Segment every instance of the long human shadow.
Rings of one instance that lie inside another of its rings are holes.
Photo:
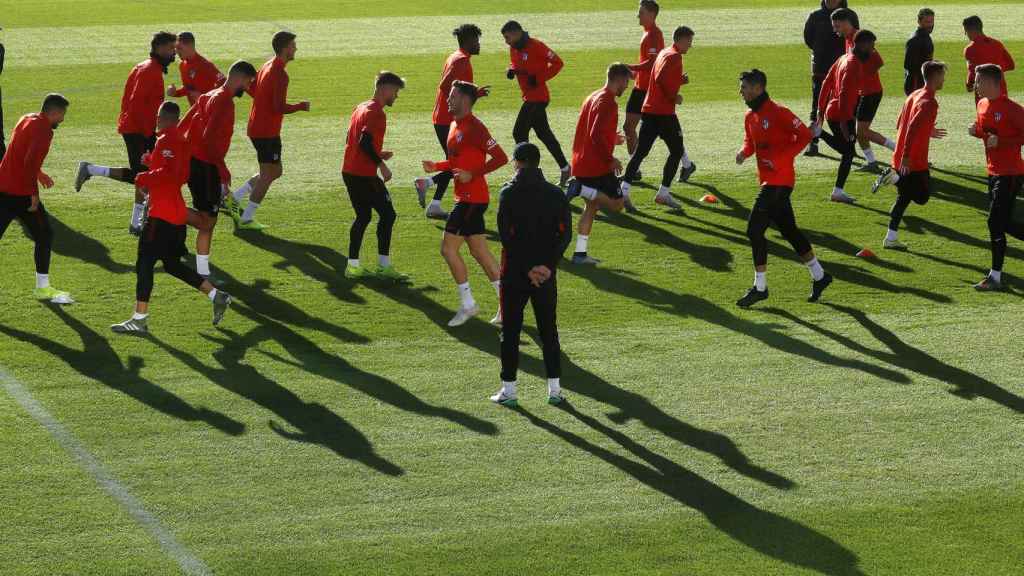
[[[968,399],[983,397],[1019,413],[1024,412],[1024,399],[982,377],[948,364],[929,354],[902,341],[895,333],[869,318],[865,312],[847,306],[826,304],[831,308],[850,316],[862,326],[879,342],[887,347],[888,351],[877,350],[859,343],[851,338],[802,319],[788,311],[775,308],[765,308],[761,311],[784,318],[831,339],[855,352],[906,370],[953,385],[956,389],[951,392],[957,396]]]
[[[277,337],[273,330],[265,326],[257,326],[244,336],[222,329],[223,338],[203,336],[218,347],[212,354],[221,367],[217,368],[205,364],[192,355],[169,344],[156,337],[150,337],[150,341],[186,366],[222,388],[249,400],[274,413],[296,431],[291,431],[271,420],[267,424],[280,437],[299,442],[317,444],[344,458],[354,460],[388,476],[401,476],[405,471],[377,453],[368,438],[352,425],[322,404],[304,401],[292,391],[262,374],[244,361],[247,351],[260,342]]]
[[[931,177],[933,199],[938,199],[957,204],[983,212],[987,212],[989,207],[987,189],[983,191],[954,182],[947,178]]]
[[[81,261],[101,268],[116,275],[135,271],[133,266],[115,261],[111,256],[110,249],[101,242],[74,229],[67,225],[57,216],[50,214],[50,222],[54,232],[53,252],[59,255]],[[23,232],[28,239],[28,232],[22,227]]]
[[[988,177],[975,173],[970,173],[960,172],[955,170],[939,168],[932,165],[929,169],[931,172],[938,173],[971,181],[977,183],[987,185],[988,181]]]
[[[602,434],[635,456],[639,461],[614,453],[556,425],[520,407],[514,410],[534,426],[610,464],[645,485],[702,514],[711,524],[737,542],[761,554],[792,565],[827,575],[844,576],[862,576],[857,555],[829,537],[803,524],[775,513],[759,508],[690,470],[650,450],[622,433],[581,412],[566,403],[562,409],[590,428]]]
[[[203,422],[229,435],[238,436],[245,432],[245,425],[219,412],[202,407],[195,407],[177,396],[152,382],[141,377],[140,372],[144,364],[140,357],[130,356],[124,363],[106,339],[57,305],[48,305],[51,311],[69,327],[77,333],[83,346],[81,351],[59,342],[31,333],[0,325],[0,332],[18,340],[29,343],[58,360],[63,362],[83,376],[100,383],[162,414],[188,422]]]
[[[644,236],[644,241],[650,244],[667,248],[687,255],[693,263],[710,270],[720,272],[729,270],[733,259],[732,252],[716,246],[696,244],[676,235],[661,227],[651,224],[648,220],[664,221],[645,212],[641,212],[637,215],[619,214],[614,219],[614,223],[621,228],[634,231]]]
[[[793,481],[752,463],[733,441],[725,435],[690,425],[666,413],[642,395],[619,388],[571,361],[563,353],[563,388],[592,398],[617,410],[608,417],[619,423],[634,419],[676,441],[715,456],[738,473],[781,489],[794,487]],[[402,286],[376,289],[380,294],[398,303],[420,311],[428,319],[463,344],[499,358],[497,333],[492,325],[475,318],[459,328],[447,328],[446,321],[452,312],[425,295],[431,290]],[[520,370],[544,379],[546,375],[542,360],[522,353]]]

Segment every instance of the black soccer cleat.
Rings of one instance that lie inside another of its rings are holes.
[[[767,288],[763,291],[756,290],[756,286],[750,288],[745,295],[736,302],[737,306],[744,308],[748,308],[756,303],[767,299],[769,295]]]
[[[833,277],[826,272],[822,278],[812,283],[812,291],[808,299],[808,302],[817,302],[820,298],[822,294],[830,285],[833,281]]]
[[[567,183],[565,188],[565,192],[567,200],[571,202],[574,198],[580,195],[582,187],[582,184],[575,178],[571,178]]]
[[[693,173],[696,173],[697,167],[695,163],[691,162],[690,167],[683,167],[680,172],[678,180],[679,182],[684,183],[688,182]]]

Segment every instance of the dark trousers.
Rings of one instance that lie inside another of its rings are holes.
[[[818,102],[823,83],[826,76],[825,74],[812,74],[812,99],[810,117],[810,123],[813,124],[816,122],[818,114]],[[819,139],[815,137],[812,141],[813,144],[817,145]]]
[[[844,188],[852,167],[853,160],[855,153],[855,148],[856,120],[852,119],[846,122],[850,139],[848,140],[843,137],[839,122],[829,120],[827,123],[831,133],[822,131],[821,137],[828,145],[841,155],[841,159],[837,175],[835,187],[840,188]]]
[[[2,89],[0,89],[0,159],[2,159],[6,151],[6,146],[4,132],[3,116],[2,93]]]
[[[440,201],[443,197],[449,185],[453,178],[453,173],[450,171],[446,171],[437,174],[432,178],[435,184],[434,200]],[[447,141],[450,130],[450,125],[434,125],[435,133],[443,151],[447,159],[448,156]]]
[[[768,257],[768,246],[765,232],[773,222],[782,235],[791,245],[798,255],[803,255],[811,251],[811,245],[797,226],[791,202],[792,187],[764,186],[760,191],[748,220],[747,235],[751,243],[754,265],[758,267],[766,265]]]
[[[930,172],[926,171],[913,172],[901,177],[897,184],[897,198],[890,211],[890,217],[889,230],[897,231],[906,210],[912,202],[922,205],[926,204],[930,198]]]
[[[53,238],[54,234],[48,215],[41,201],[36,212],[28,212],[31,205],[31,197],[0,194],[0,239],[4,235],[11,222],[16,219],[20,222],[35,245],[34,254],[36,272],[40,274],[48,274],[50,264]]]
[[[622,179],[627,182],[633,181],[642,163],[650,152],[655,141],[660,138],[669,149],[669,156],[666,161],[663,171],[662,186],[669,187],[673,181],[685,151],[682,129],[676,114],[664,115],[643,114],[641,119],[637,147],[628,164]]]
[[[1006,236],[1008,234],[1019,240],[1024,240],[1024,225],[1014,219],[1015,202],[1024,182],[1024,176],[1018,175],[1011,176],[989,176],[989,185],[990,207],[988,220],[992,249],[992,270],[1002,271],[1006,250],[1007,241]]]
[[[568,162],[556,137],[550,127],[546,110],[549,102],[523,102],[513,129],[513,136],[516,144],[529,141],[529,133],[532,129],[555,160],[560,168],[567,166]]]
[[[148,170],[148,168],[142,161],[143,156],[147,153],[153,150],[155,146],[156,136],[154,135],[148,137],[141,134],[136,134],[130,133],[122,135],[125,143],[129,164],[129,168],[121,168],[122,172],[126,176],[121,180],[126,183],[133,184],[137,175]]]
[[[396,216],[389,193],[383,181],[377,176],[372,177],[343,174],[343,179],[356,215],[350,229],[349,259],[358,259],[364,234],[372,218],[373,210],[378,213],[377,235],[379,255],[389,255],[391,239]]]
[[[512,274],[503,274],[501,288],[501,304],[503,319],[501,338],[501,379],[505,382],[516,381],[518,372],[520,336],[522,331],[525,307],[528,301],[532,303],[537,327],[541,337],[546,374],[548,378],[560,378],[561,374],[560,356],[561,352],[557,328],[556,314],[557,304],[557,287],[555,274],[539,287],[534,287],[525,277],[521,278]]]
[[[203,277],[182,263],[181,258],[185,251],[186,226],[172,224],[160,219],[155,218],[148,221],[140,238],[136,266],[137,281],[136,286],[136,300],[149,303],[154,283],[154,269],[157,262],[162,262],[165,271],[174,277],[197,289],[203,284]]]

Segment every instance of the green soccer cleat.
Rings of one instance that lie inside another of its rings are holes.
[[[242,213],[242,209],[239,202],[234,197],[232,194],[227,194],[223,201],[224,209],[232,219],[237,227],[240,223]]]
[[[556,406],[560,405],[566,402],[566,399],[560,393],[556,395],[549,395],[548,399],[547,401],[549,405]]]
[[[375,272],[375,276],[381,279],[388,280],[395,282],[408,282],[411,278],[406,274],[400,273],[392,266],[379,266]],[[346,267],[346,276],[348,271]]]
[[[69,293],[58,290],[52,287],[48,287],[44,288],[36,288],[33,292],[33,297],[38,300],[43,301],[49,301],[53,303],[64,304],[69,304],[74,302]]]
[[[349,279],[356,280],[368,278],[375,276],[373,272],[361,266],[346,266],[344,273],[345,277]]]
[[[503,389],[496,394],[490,397],[490,400],[495,403],[508,408],[516,408],[518,405],[517,397],[513,396],[507,396]]]
[[[258,222],[253,220],[247,222],[245,221],[239,221],[237,228],[238,230],[249,231],[262,231],[269,227],[269,226]]]

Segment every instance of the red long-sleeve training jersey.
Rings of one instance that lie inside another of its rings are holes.
[[[936,122],[939,107],[935,92],[927,88],[922,88],[915,91],[908,96],[898,117],[897,126],[896,147],[894,151],[892,164],[897,171],[904,167],[903,157],[907,157],[906,166],[909,172],[928,171],[928,159],[931,136]]]
[[[1009,176],[1024,175],[1024,161],[1021,157],[1021,149],[1024,144],[1024,107],[1003,95],[995,99],[981,99],[977,106],[976,135],[984,141],[991,135],[997,135],[999,142],[995,148],[985,147],[988,174],[994,176]]]
[[[147,189],[149,193],[150,208],[149,213],[150,218],[158,218],[174,225],[184,225],[187,220],[187,210],[181,192],[181,187],[189,180],[190,166],[189,144],[181,135],[177,127],[171,127],[160,132],[154,149],[143,161],[151,169],[136,176],[136,185]]]
[[[156,132],[157,113],[164,100],[165,88],[163,76],[164,66],[153,57],[136,65],[132,70],[125,84],[118,123],[118,133],[123,134],[140,134],[148,138]]]
[[[742,153],[747,157],[756,155],[759,179],[762,186],[782,186],[792,188],[795,183],[795,175],[794,160],[809,143],[813,137],[809,128],[787,108],[767,99],[758,109],[747,111],[745,118],[745,135]]]
[[[0,194],[15,196],[31,196],[38,195],[38,177],[43,163],[48,153],[53,136],[53,129],[48,119],[42,113],[32,113],[22,117],[15,127],[5,154],[0,162]]]
[[[455,197],[457,202],[481,204],[489,203],[489,191],[486,175],[506,164],[508,159],[506,154],[491,136],[485,125],[470,113],[464,118],[455,120],[452,125],[447,142],[449,160],[435,163],[438,171],[447,171],[457,169],[469,171],[473,174],[472,181],[465,183],[455,180]],[[489,154],[491,159],[487,160]]]
[[[562,70],[564,63],[558,55],[542,42],[530,37],[522,50],[510,46],[510,65],[516,76],[525,102],[550,102],[550,93],[546,83],[556,76]],[[531,86],[530,77],[535,78],[535,84]]]
[[[615,95],[611,90],[603,87],[587,97],[582,106],[578,119],[572,151],[572,174],[577,177],[589,178],[604,176],[613,172],[612,163],[616,144],[618,124],[618,107]]]

